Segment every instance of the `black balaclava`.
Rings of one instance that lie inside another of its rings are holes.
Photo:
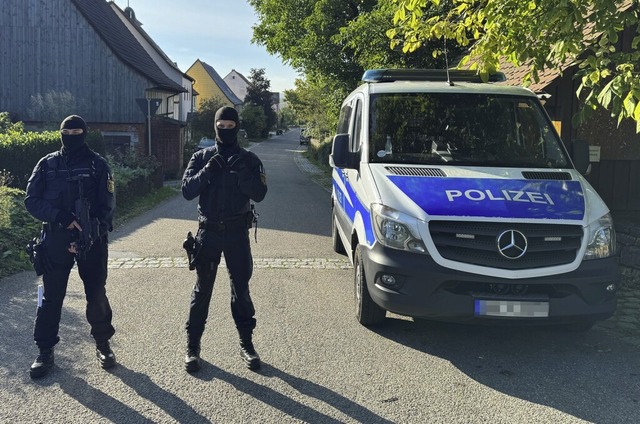
[[[214,123],[216,135],[216,138],[223,148],[229,147],[237,143],[237,137],[240,127],[238,112],[234,108],[225,106],[216,111]],[[235,128],[231,129],[219,129],[216,124],[218,120],[230,120],[235,122],[236,124]]]
[[[85,146],[85,141],[87,130],[87,126],[83,118],[77,115],[70,115],[61,122],[60,129],[83,129],[83,133],[78,135],[67,135],[61,134],[61,137],[64,153],[72,154],[80,150]]]

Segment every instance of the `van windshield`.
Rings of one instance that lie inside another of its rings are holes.
[[[570,163],[560,141],[545,115],[537,99],[502,95],[451,93],[393,93],[372,95],[370,119],[370,163],[386,163],[519,167],[568,168]]]

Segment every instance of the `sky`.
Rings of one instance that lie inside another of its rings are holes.
[[[223,79],[233,68],[249,79],[251,68],[265,68],[265,77],[271,82],[271,92],[282,92],[287,89],[294,89],[294,80],[300,76],[289,66],[284,64],[280,57],[270,55],[263,46],[251,43],[253,33],[252,26],[257,23],[257,18],[252,7],[244,0],[114,0],[115,4],[123,10],[128,6],[132,8],[137,20],[141,22],[144,30],[164,52],[184,73],[198,59],[212,66]]]

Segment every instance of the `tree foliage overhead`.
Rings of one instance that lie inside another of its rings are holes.
[[[265,120],[265,125],[261,132],[261,137],[268,137],[269,130],[273,128],[277,120],[277,116],[272,107],[273,105],[273,99],[272,94],[270,91],[270,82],[266,77],[264,68],[256,69],[254,68],[250,70],[249,83],[247,90],[247,94],[244,100],[246,104],[249,104],[257,106],[261,108],[263,112]]]
[[[577,75],[581,80],[578,94],[586,106],[581,113],[601,107],[608,108],[619,123],[626,118],[636,121],[638,133],[640,128],[640,36],[638,0],[448,0],[453,4],[445,13],[433,14],[433,10],[441,9],[443,0],[390,0],[395,4],[394,27],[387,32],[393,49],[401,46],[405,53],[420,51],[426,41],[447,38],[470,48],[461,63],[484,74],[497,70],[501,57],[517,66],[528,65],[528,72],[525,77],[525,84],[536,80],[543,69],[564,69],[569,65],[577,65],[579,69]],[[626,29],[632,36],[627,49],[621,48],[620,33]]]
[[[400,49],[390,50],[386,31],[392,28],[392,19],[395,9],[391,0],[248,0],[256,12],[258,23],[254,26],[253,41],[264,46],[270,53],[279,55],[284,61],[303,74],[305,80],[295,85],[297,93],[286,92],[288,102],[302,100],[299,104],[292,106],[303,120],[320,126],[329,125],[320,132],[333,130],[341,102],[346,94],[357,87],[365,69],[395,67],[443,67],[445,62],[440,58],[434,58],[431,51],[421,51],[407,57]],[[327,116],[319,118],[323,111]]]

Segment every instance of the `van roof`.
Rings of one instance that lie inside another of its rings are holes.
[[[452,93],[485,94],[512,95],[536,97],[536,94],[527,88],[502,85],[498,85],[487,83],[479,83],[458,82],[451,86],[444,82],[406,81],[397,81],[383,84],[377,83],[366,83],[360,86],[356,91],[362,91],[363,89],[370,94],[393,93]]]
[[[460,82],[462,81],[480,83],[487,82],[502,82],[506,81],[505,75],[501,72],[497,72],[487,75],[484,80],[478,72],[472,70],[444,69],[373,69],[371,70],[366,70],[362,77],[362,81],[374,83],[401,81],[423,81]]]
[[[510,95],[536,97],[536,94],[527,88],[497,84],[493,82],[505,81],[504,74],[500,73],[489,75],[489,82],[484,83],[475,71],[463,70],[450,70],[448,74],[445,70],[409,69],[378,69],[366,71],[362,78],[365,82],[353,92],[364,91],[370,94],[393,93],[425,93],[429,92],[440,93],[464,93]]]

